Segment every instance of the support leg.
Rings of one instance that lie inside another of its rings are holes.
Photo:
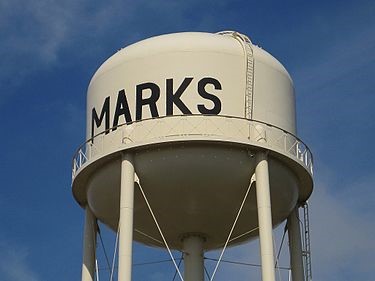
[[[291,213],[287,219],[287,223],[289,242],[290,261],[292,277],[292,281],[304,281],[303,260],[302,252],[301,233],[299,219],[298,207],[296,207]]]
[[[118,278],[119,281],[131,281],[132,271],[132,253],[133,231],[133,217],[134,195],[134,169],[132,155],[127,153],[122,156],[121,175],[120,204],[119,233],[119,255]]]
[[[270,193],[269,178],[268,163],[267,156],[266,152],[261,151],[257,153],[256,158],[256,163],[257,163],[255,171],[256,181],[256,192],[257,198],[258,218],[259,226],[260,248],[261,255],[262,275],[262,281],[275,281],[275,265],[274,260],[273,237],[272,225],[271,206]]]
[[[86,206],[85,211],[85,223],[84,227],[83,248],[83,257],[82,272],[82,276],[81,281],[93,281],[95,277],[95,272],[96,250],[96,234],[97,232],[96,219],[93,214],[89,207],[90,206]]]
[[[204,241],[202,237],[192,235],[187,237],[183,240],[184,258],[184,281],[204,281],[204,268],[203,245]]]

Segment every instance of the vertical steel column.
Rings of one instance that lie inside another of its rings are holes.
[[[96,250],[96,234],[97,232],[96,219],[93,214],[88,205],[87,205],[85,209],[85,222],[84,226],[83,249],[83,255],[82,272],[82,276],[81,281],[93,281],[95,277],[95,272]]]
[[[274,260],[273,237],[270,194],[269,175],[267,153],[263,151],[261,151],[256,154],[256,167],[255,171],[256,183],[256,190],[258,214],[260,244],[260,248],[262,271],[262,281],[275,281],[275,265]]]
[[[203,238],[198,236],[193,235],[187,237],[183,239],[184,259],[184,281],[204,281],[204,267],[203,246],[203,242],[204,242]]]
[[[292,277],[292,281],[304,281],[303,261],[302,250],[301,233],[299,221],[299,216],[298,207],[296,207],[291,213],[287,219],[287,223],[289,243],[290,261]]]
[[[118,277],[118,281],[131,281],[132,271],[132,253],[133,231],[133,218],[134,196],[134,173],[133,158],[131,153],[125,153],[122,155],[121,176],[120,203],[119,230],[119,254]]]

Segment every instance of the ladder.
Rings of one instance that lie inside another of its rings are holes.
[[[251,120],[253,115],[253,97],[254,75],[254,62],[253,45],[249,37],[243,34],[233,31],[223,31],[216,34],[223,35],[231,36],[239,41],[243,48],[246,59],[245,65],[246,65],[246,78],[245,99],[245,118]]]
[[[303,207],[304,219],[303,227],[304,233],[304,246],[303,253],[305,269],[305,280],[308,281],[312,281],[312,277],[311,256],[310,240],[309,219],[309,215],[308,204],[309,203],[305,202],[302,207]]]

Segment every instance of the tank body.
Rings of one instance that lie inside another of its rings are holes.
[[[76,155],[73,170],[73,195],[82,206],[88,204],[96,217],[113,229],[117,230],[119,215],[119,196],[121,173],[121,152],[132,151],[134,158],[135,171],[171,247],[182,249],[181,239],[187,234],[196,233],[205,237],[204,249],[214,249],[222,246],[237,212],[255,169],[254,154],[260,150],[268,150],[269,160],[273,226],[285,220],[297,203],[305,201],[312,192],[312,159],[310,151],[296,136],[295,100],[292,80],[283,66],[269,53],[250,43],[251,55],[240,41],[232,36],[206,33],[180,33],[154,37],[129,46],[119,51],[105,62],[94,75],[89,86],[87,96],[87,141]],[[157,246],[163,246],[158,241],[159,234],[140,192],[136,187],[134,211],[134,238],[142,243]],[[257,210],[255,188],[252,188],[236,227],[233,236],[238,237],[232,244],[238,243],[257,237]],[[252,63],[249,69],[249,55]]]

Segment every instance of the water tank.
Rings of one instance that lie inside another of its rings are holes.
[[[312,191],[312,156],[308,148],[296,135],[295,97],[292,79],[281,63],[266,51],[255,45],[245,36],[235,32],[223,32],[218,34],[191,32],[159,36],[138,42],[120,50],[101,65],[91,80],[87,94],[87,140],[76,152],[73,162],[73,195],[81,206],[89,206],[96,218],[117,232],[119,217],[119,199],[121,175],[121,155],[125,152],[131,152],[134,158],[134,167],[139,181],[172,248],[181,250],[183,237],[192,233],[204,237],[203,249],[207,250],[222,247],[242,199],[249,185],[256,166],[255,156],[258,151],[266,151],[268,156],[270,189],[272,206],[272,225],[276,226],[285,220],[298,203],[306,201]],[[134,239],[148,245],[163,247],[156,238],[159,234],[138,187],[134,191]],[[239,237],[232,244],[250,240],[258,235],[257,201],[254,188],[252,189],[239,217],[233,236]]]

